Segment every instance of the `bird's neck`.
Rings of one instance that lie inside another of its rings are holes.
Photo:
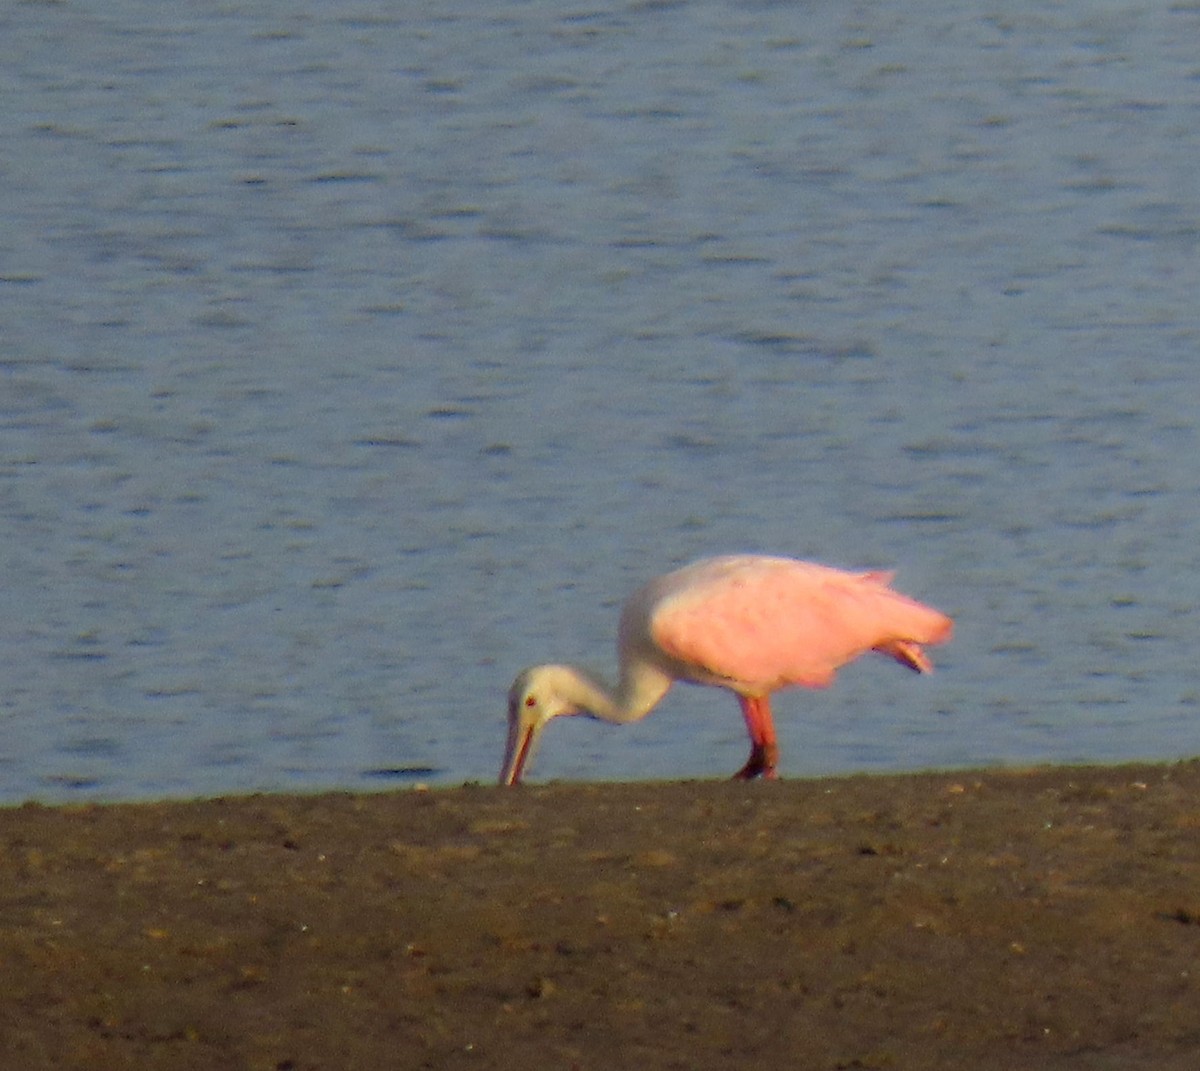
[[[636,721],[645,716],[663,697],[672,685],[671,678],[659,670],[645,665],[624,666],[618,686],[614,689],[593,674],[576,668],[571,669],[569,679],[569,694],[563,695],[583,713],[608,722],[621,724]]]

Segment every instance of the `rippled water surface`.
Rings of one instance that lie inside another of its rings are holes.
[[[758,549],[899,572],[897,586],[954,614],[959,632],[926,679],[875,658],[846,669],[832,692],[783,694],[776,705],[789,774],[970,764],[1190,756],[1200,752],[1196,606],[1200,601],[1200,4],[881,3],[268,3],[31,2],[0,11],[0,513],[6,610],[1,621],[0,800],[118,798],[494,779],[499,765],[506,686],[520,665],[553,657],[609,668],[620,599],[645,577],[703,553]],[[727,694],[681,687],[644,723],[619,730],[576,718],[550,727],[534,774],[543,778],[727,775],[745,759],[742,720]]]

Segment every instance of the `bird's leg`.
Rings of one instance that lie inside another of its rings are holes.
[[[734,775],[734,779],[748,780],[761,775],[767,779],[777,779],[776,768],[778,757],[778,747],[771,713],[769,696],[739,696],[739,701],[752,745],[748,762]]]

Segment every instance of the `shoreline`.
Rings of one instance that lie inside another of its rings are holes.
[[[1190,1069],[1200,1039],[1200,760],[1178,762],[865,774],[761,784],[717,781],[568,783],[245,796],[185,801],[16,805],[0,809],[2,883],[0,1053],[12,1067],[311,1069],[353,1066],[518,1069],[536,1062],[548,1067],[750,1068],[781,1059],[803,1068],[1098,1068]]]

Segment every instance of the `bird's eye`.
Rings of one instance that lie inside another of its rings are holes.
[[[530,695],[525,698],[524,705],[527,707],[533,707],[537,705],[537,701],[534,695]]]

